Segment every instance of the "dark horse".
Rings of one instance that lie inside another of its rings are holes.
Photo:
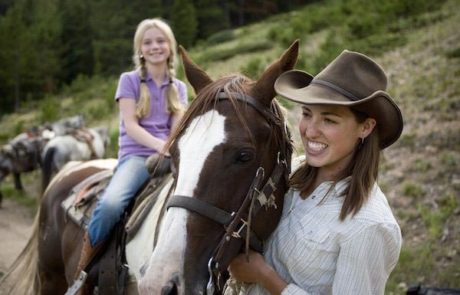
[[[20,134],[0,148],[0,184],[9,174],[13,174],[15,189],[19,191],[23,191],[23,185],[21,179],[21,173],[30,172],[38,168],[41,164],[41,160],[40,156],[41,150],[44,144],[44,140],[37,134],[30,132],[25,132]],[[0,206],[1,204],[2,194],[0,191]]]
[[[173,188],[165,199],[167,209],[160,218],[152,213],[163,200],[159,198],[136,235],[126,246],[127,263],[133,276],[134,288],[128,290],[128,294],[218,294],[222,292],[222,284],[227,276],[226,268],[233,257],[250,246],[261,251],[261,242],[268,237],[278,223],[287,186],[292,146],[281,109],[275,99],[274,82],[280,74],[293,68],[297,59],[298,45],[297,40],[280,58],[269,66],[257,82],[238,74],[214,81],[202,70],[190,60],[185,50],[181,49],[185,72],[197,95],[169,142],[173,174],[167,185]],[[15,265],[27,265],[22,269],[18,286],[23,285],[34,294],[63,294],[72,282],[84,232],[72,222],[68,221],[60,205],[74,186],[89,175],[99,170],[90,161],[81,166],[61,170],[47,189],[43,198],[33,237]],[[159,220],[159,230],[155,233],[153,224],[154,219]],[[27,294],[26,290],[20,290],[21,294]]]

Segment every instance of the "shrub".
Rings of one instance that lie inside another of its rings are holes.
[[[419,185],[409,181],[403,183],[403,193],[405,196],[412,197],[419,197],[425,193],[422,187]]]
[[[51,122],[55,121],[59,119],[61,115],[60,110],[60,104],[57,98],[49,96],[44,99],[42,104],[40,106],[40,121],[43,122]]]
[[[208,63],[218,61],[222,61],[231,58],[240,54],[249,53],[255,52],[272,48],[273,44],[272,42],[264,39],[259,39],[249,43],[240,43],[232,47],[228,48],[213,48],[209,50],[203,52],[201,56],[198,58],[197,63],[200,64]]]
[[[244,66],[240,69],[241,72],[247,76],[252,79],[256,79],[263,70],[264,69],[264,65],[261,58],[257,57],[253,59],[252,59]]]
[[[206,40],[208,44],[208,45],[212,45],[230,41],[236,38],[235,34],[233,30],[223,30],[212,35]]]

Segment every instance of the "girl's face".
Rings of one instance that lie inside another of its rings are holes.
[[[359,142],[371,132],[375,125],[375,120],[371,118],[367,118],[363,123],[358,123],[355,116],[352,112],[349,107],[341,106],[319,105],[308,105],[302,107],[302,117],[299,124],[299,129],[305,151],[307,163],[311,166],[320,168],[319,173],[327,178],[326,180],[335,180],[339,173],[346,167],[353,157],[353,153]]]
[[[155,27],[145,30],[141,44],[141,53],[144,57],[147,64],[158,65],[164,63],[166,64],[169,57],[170,57],[171,51],[170,45],[168,40],[166,36],[162,31]]]

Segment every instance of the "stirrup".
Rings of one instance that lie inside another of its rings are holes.
[[[70,287],[69,287],[64,295],[76,295],[80,290],[84,284],[87,278],[88,274],[83,270],[82,270],[79,275],[78,277]]]

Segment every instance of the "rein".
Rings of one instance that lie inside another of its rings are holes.
[[[289,171],[289,167],[286,161],[286,145],[281,145],[276,165],[272,173],[262,187],[262,182],[265,176],[265,171],[263,167],[258,168],[244,200],[238,210],[230,213],[204,201],[187,196],[177,195],[172,196],[167,205],[167,210],[171,207],[176,207],[183,208],[196,213],[213,221],[223,226],[224,230],[224,234],[208,264],[208,269],[210,274],[210,278],[207,288],[207,294],[215,294],[215,289],[214,284],[216,283],[218,289],[222,291],[224,283],[221,274],[225,272],[231,260],[224,255],[228,249],[235,247],[240,247],[243,238],[245,241],[245,251],[248,256],[249,246],[259,252],[263,252],[263,243],[251,229],[251,223],[261,208],[264,207],[268,209],[273,206],[276,210],[275,198],[274,193],[277,189],[276,185],[280,182],[283,176],[287,181]],[[247,103],[260,113],[268,122],[279,126],[282,122],[273,112],[270,108],[262,104],[252,97],[241,93],[227,93],[222,91],[217,94],[216,99],[220,101],[232,98]]]

